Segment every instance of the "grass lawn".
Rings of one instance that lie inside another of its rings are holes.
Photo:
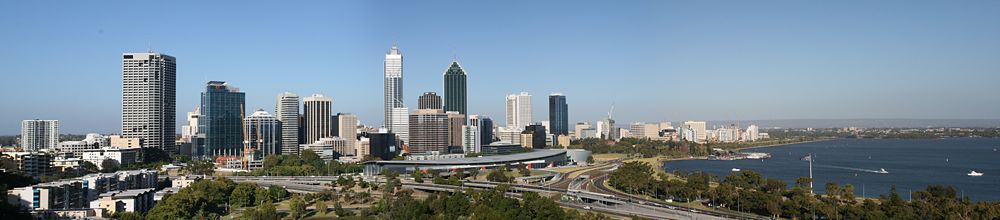
[[[607,154],[592,154],[592,156],[595,162],[600,162],[613,160],[618,159],[625,158],[626,156],[625,154],[613,153],[609,153]]]

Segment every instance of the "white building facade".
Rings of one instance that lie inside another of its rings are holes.
[[[40,120],[37,119],[33,120],[23,120],[21,126],[21,146],[24,151],[37,151],[45,149],[55,149],[59,143],[59,124],[58,120]]]

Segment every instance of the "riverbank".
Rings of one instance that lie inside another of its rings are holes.
[[[762,148],[775,147],[789,145],[810,143],[828,141],[835,140],[838,138],[826,138],[822,139],[812,140],[807,141],[803,141],[784,143],[772,144],[768,145],[754,146],[738,148],[732,149],[735,150],[742,150],[753,149]]]

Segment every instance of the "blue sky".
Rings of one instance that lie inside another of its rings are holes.
[[[415,108],[417,97],[424,91],[442,92],[442,73],[455,54],[469,73],[469,112],[489,115],[502,123],[505,94],[526,91],[534,95],[535,121],[547,120],[547,94],[560,91],[568,97],[571,121],[593,121],[605,115],[613,102],[619,123],[631,121],[837,118],[1000,118],[1000,1],[517,1],[314,1],[292,2],[206,1],[152,2],[104,1],[5,1],[0,4],[0,94],[0,134],[17,134],[20,120],[36,118],[61,120],[63,133],[116,132],[120,129],[120,53],[151,49],[178,57],[178,123],[183,123],[184,114],[198,105],[200,91],[205,80],[225,80],[247,92],[248,107],[272,111],[276,94],[288,90],[304,96],[318,92],[334,97],[334,111],[356,113],[364,124],[381,124],[382,82],[382,59],[392,42],[398,42],[404,54],[405,102]]]

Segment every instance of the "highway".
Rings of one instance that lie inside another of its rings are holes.
[[[736,219],[733,217],[716,213],[709,213],[698,211],[693,211],[673,206],[669,206],[657,203],[617,196],[609,193],[605,194],[578,190],[570,190],[552,187],[516,184],[510,184],[513,192],[524,192],[529,191],[541,193],[558,193],[578,198],[580,200],[563,200],[557,201],[561,206],[570,208],[585,209],[620,216],[638,216],[656,219]],[[336,177],[325,176],[307,177],[274,176],[270,177],[253,177],[235,176],[229,178],[237,182],[252,182],[265,186],[277,185],[283,187],[292,192],[304,193],[319,192],[330,187],[324,185],[336,179]],[[427,191],[452,191],[470,189],[482,190],[497,187],[497,183],[481,181],[466,181],[463,186],[441,185],[429,183],[418,183],[407,181],[402,181],[403,187]],[[519,193],[508,193],[513,196],[519,196]],[[377,182],[385,182],[380,178]]]

